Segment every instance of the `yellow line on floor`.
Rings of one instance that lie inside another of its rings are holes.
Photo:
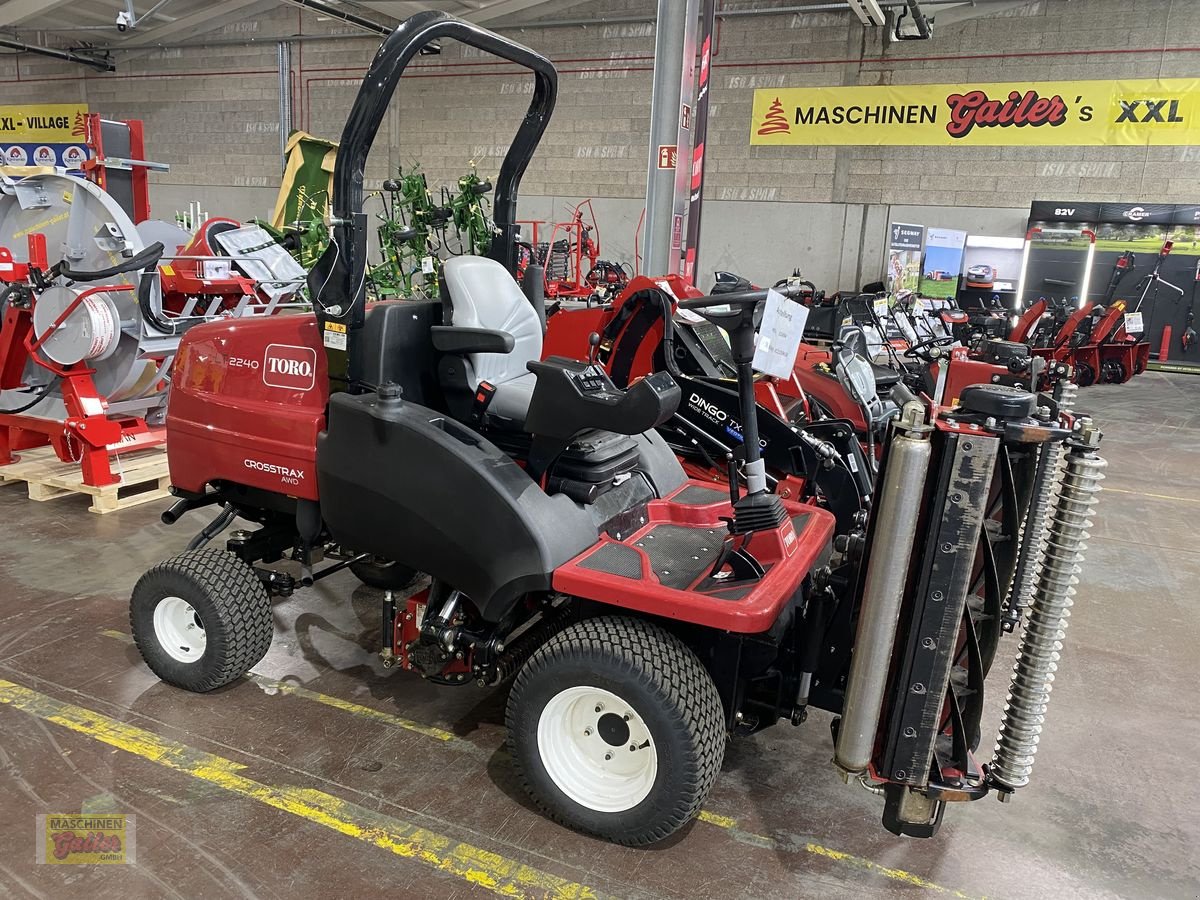
[[[252,673],[246,677],[265,689],[314,701],[355,715],[414,732],[445,742],[459,742],[459,738],[449,731],[420,723],[353,702],[311,690],[295,683],[279,681]],[[100,629],[100,635],[132,644],[132,636],[114,629]]]
[[[1105,486],[1102,490],[1107,493],[1117,493],[1126,494],[1179,502],[1183,502],[1200,503],[1200,499],[1183,497],[1131,490]]]
[[[464,743],[452,733],[338,698],[313,691],[292,683],[278,681],[251,673],[247,677],[261,686],[317,702],[363,717],[450,742]],[[806,852],[913,886],[927,889],[963,900],[975,900],[968,895],[936,884],[907,871],[881,865],[870,860],[810,842],[798,845]],[[791,844],[784,845],[769,837],[744,831],[738,828],[736,819],[704,810],[698,816],[699,821],[725,829],[741,843],[772,850],[789,849]],[[100,629],[100,635],[132,644],[132,636],[115,629]]]
[[[291,814],[405,858],[409,858],[503,896],[518,898],[555,898],[559,900],[591,900],[602,896],[592,888],[551,874],[491,852],[349,802],[315,789],[268,785],[238,774],[246,766],[165,738],[82,707],[67,704],[7,680],[0,680],[0,702],[118,749]]]
[[[725,829],[736,839],[743,843],[766,849],[777,850],[787,850],[794,846],[808,853],[865,871],[911,886],[929,890],[962,900],[976,900],[976,898],[957,890],[944,887],[906,870],[881,865],[865,858],[829,848],[811,841],[800,841],[794,845],[790,842],[781,842],[769,837],[740,829],[736,819],[704,811],[697,816],[700,821]]]

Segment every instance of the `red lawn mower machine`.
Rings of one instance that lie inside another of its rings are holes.
[[[237,678],[264,656],[273,635],[270,599],[349,567],[375,583],[398,590],[422,571],[430,581],[403,600],[387,589],[381,602],[384,661],[443,685],[512,683],[505,717],[513,765],[536,804],[555,820],[619,843],[639,846],[665,839],[694,817],[717,777],[728,737],[807,718],[810,705],[833,712],[837,771],[884,794],[884,824],[897,834],[930,836],[938,829],[946,803],[1014,793],[1029,780],[1101,468],[1096,428],[1064,412],[1069,401],[996,385],[965,389],[951,420],[914,398],[890,427],[870,510],[844,527],[820,502],[794,502],[769,492],[757,425],[752,360],[758,290],[685,298],[678,305],[726,334],[742,413],[732,489],[691,480],[655,429],[676,414],[682,391],[669,372],[656,372],[621,387],[596,363],[542,356],[542,322],[515,282],[517,187],[554,108],[558,75],[550,61],[522,45],[442,13],[422,11],[387,37],[367,72],[339,144],[330,247],[308,277],[317,314],[198,325],[181,342],[167,420],[171,474],[178,500],[164,518],[209,505],[221,510],[182,553],[145,573],[132,593],[131,626],[141,655],[160,678],[191,691],[209,691]],[[427,43],[453,38],[530,70],[535,90],[496,181],[492,256],[447,259],[440,301],[365,302],[368,220],[362,209],[363,166],[402,71]],[[1026,622],[993,755],[980,761],[984,678],[997,653],[1006,618]],[[990,518],[995,484],[1022,510],[1019,529],[1005,535],[1013,563],[997,566]],[[223,548],[206,546],[236,517],[258,526],[233,533]]]

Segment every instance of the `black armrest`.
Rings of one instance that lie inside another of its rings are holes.
[[[432,326],[430,330],[434,348],[440,352],[461,354],[472,353],[508,353],[512,351],[516,342],[510,333],[491,329],[451,326]]]

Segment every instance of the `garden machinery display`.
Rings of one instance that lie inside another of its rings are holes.
[[[492,184],[480,178],[473,168],[469,174],[460,178],[453,193],[444,189],[444,205],[451,210],[451,222],[458,234],[458,254],[485,255],[489,252],[493,236],[492,226],[488,214],[486,196],[492,191]]]
[[[383,207],[377,232],[382,262],[370,271],[370,281],[379,297],[411,296],[416,291],[423,294],[436,289],[439,261],[435,229],[449,218],[449,211],[434,205],[425,174],[415,167],[406,172],[401,167],[396,178],[384,180],[380,194]]]
[[[729,482],[729,462],[743,447],[743,417],[733,352],[718,326],[680,307],[680,302],[704,296],[682,276],[670,275],[660,278],[635,277],[612,305],[566,308],[550,315],[542,355],[582,358],[602,367],[618,387],[627,388],[654,372],[667,371],[682,389],[680,408],[657,429],[693,478]],[[868,508],[872,490],[870,468],[857,443],[851,422],[829,418],[819,422],[810,413],[808,399],[794,379],[776,379],[760,375],[754,380],[755,412],[768,486],[785,499],[821,499],[847,527]],[[743,279],[721,293],[741,297],[751,286]],[[800,282],[789,289],[800,298],[810,286]],[[727,273],[718,273],[718,286]]]
[[[538,220],[519,220],[517,224],[530,225],[531,241],[518,243],[520,267],[515,274],[519,282],[523,282],[524,267],[536,261],[544,270],[544,297],[553,305],[560,301],[581,300],[589,302],[610,300],[626,289],[632,269],[626,264],[600,258],[600,234],[591,199],[585,199],[572,208],[570,220],[552,223],[549,241],[539,241],[539,227],[549,223]]]
[[[269,312],[290,301],[302,282],[303,272],[262,230],[229,220],[209,220],[192,237],[174,225],[149,219],[135,226],[113,197],[88,180],[65,174],[45,174],[22,177],[0,176],[0,392],[0,467],[14,462],[18,452],[50,444],[61,461],[79,463],[85,484],[101,486],[121,480],[110,464],[114,455],[163,443],[162,417],[170,365],[182,334],[193,325],[215,317]]]
[[[1070,415],[1070,400],[992,385],[969,388],[950,412],[907,397],[890,428],[870,511],[844,527],[824,505],[783,499],[767,491],[751,367],[759,290],[678,299],[677,307],[727,334],[741,417],[732,489],[689,479],[654,429],[671,418],[684,398],[672,374],[657,371],[622,387],[597,363],[543,357],[542,322],[515,282],[517,188],[554,107],[558,74],[548,60],[517,43],[442,13],[422,11],[386,38],[364,79],[338,147],[331,246],[308,277],[316,313],[198,325],[183,336],[167,420],[171,476],[178,499],[165,519],[208,505],[221,511],[185,552],[147,571],[133,591],[130,622],[138,649],[160,679],[199,692],[232,682],[264,656],[273,632],[270,598],[358,564],[405,584],[418,569],[431,579],[408,597],[385,591],[381,604],[383,660],[441,685],[512,681],[506,719],[512,765],[537,805],[557,821],[620,843],[642,845],[666,839],[696,815],[719,772],[727,739],[786,719],[802,725],[812,705],[836,714],[835,764],[844,778],[883,793],[885,826],[899,834],[930,836],[937,830],[947,803],[1015,793],[1029,781],[1101,470],[1096,427]],[[452,38],[532,70],[534,91],[495,182],[495,239],[489,257],[459,256],[445,261],[443,299],[366,305],[366,230],[362,188],[365,161],[402,71],[423,45]],[[983,686],[1004,629],[1024,626],[991,762],[974,757],[983,736]],[[1023,525],[1001,536],[1013,563],[996,564],[988,517],[996,484],[1009,494]],[[258,527],[233,533],[223,549],[205,545],[237,516]],[[344,558],[322,567],[322,555],[334,546]]]
[[[384,260],[372,269],[369,276],[374,295],[378,298],[428,296],[436,292],[440,269],[445,257],[465,254],[485,254],[490,248],[493,235],[485,197],[492,189],[491,183],[480,179],[474,170],[458,180],[454,191],[442,187],[442,205],[436,205],[424,174],[412,167],[407,173],[401,168],[398,178],[385,180],[379,195],[383,205],[378,232],[379,247]],[[457,238],[451,241],[447,232],[452,225]]]
[[[1064,368],[1071,369],[1073,379],[1081,388],[1097,383],[1123,383],[1146,369],[1150,353],[1149,343],[1141,339],[1140,313],[1136,318],[1138,334],[1130,334],[1125,327],[1128,320],[1125,301],[1116,299],[1106,307],[1089,300],[1076,308],[1074,303],[1063,298],[1043,298],[1039,299],[1018,319],[1009,336],[1009,342],[1029,345],[1034,356],[1046,361],[1047,376],[1053,376]]]
[[[302,184],[297,190],[296,205],[297,213],[296,218],[278,228],[264,220],[256,219],[251,223],[260,227],[289,252],[306,272],[312,267],[328,245],[329,234],[325,219],[328,200],[324,192],[308,192]]]

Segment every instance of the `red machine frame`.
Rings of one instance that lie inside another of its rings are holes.
[[[100,113],[88,113],[86,143],[96,154],[84,162],[81,168],[88,179],[107,191],[107,169],[109,161],[104,149]],[[148,219],[150,214],[148,169],[142,165],[130,165],[132,184],[133,207],[131,218],[135,225]],[[121,120],[128,127],[130,140],[130,161],[143,161],[145,157],[144,144],[144,126],[142,120]]]

